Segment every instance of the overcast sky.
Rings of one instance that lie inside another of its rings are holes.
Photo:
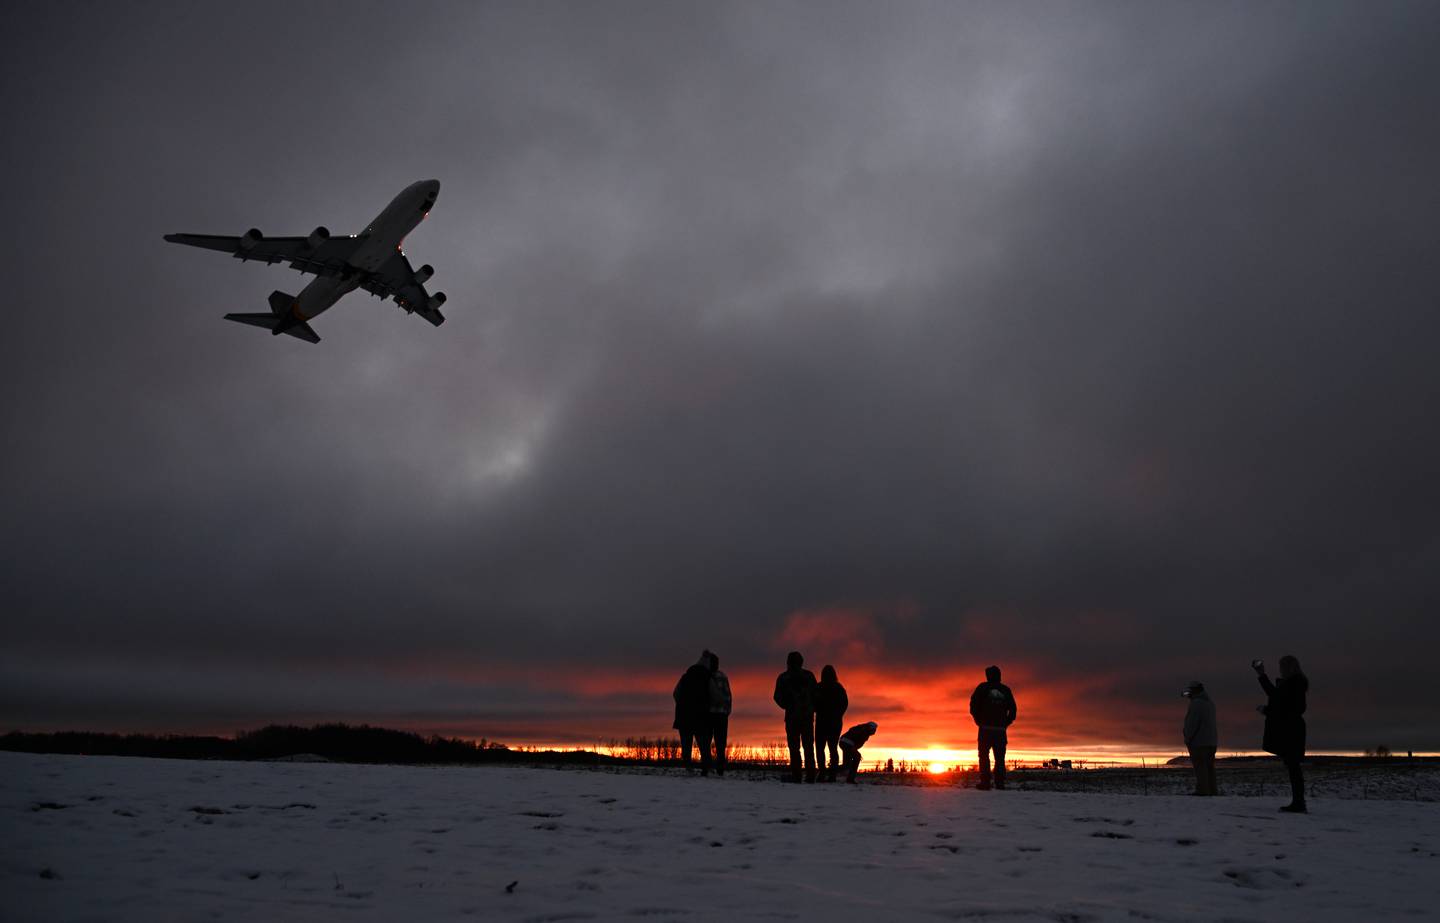
[[[1178,744],[1179,689],[1196,677],[1216,690],[1224,749],[1259,747],[1251,658],[1297,654],[1312,678],[1311,746],[1440,749],[1434,665],[1440,607],[1440,253],[1440,5],[1432,3],[344,3],[33,4],[11,11],[0,54],[0,158],[6,178],[0,564],[0,729],[232,730],[278,720],[356,720],[511,740],[580,740],[668,731],[673,680],[708,645],[735,680],[739,737],[780,736],[769,687],[791,646],[840,669],[856,720],[880,720],[891,746],[964,743],[973,736],[963,705],[986,663],[1002,663],[1021,703],[1014,744]],[[449,297],[441,329],[358,293],[316,321],[319,346],[222,321],[310,278],[162,242],[164,233],[357,233],[407,183],[440,179],[440,201],[404,247]]]

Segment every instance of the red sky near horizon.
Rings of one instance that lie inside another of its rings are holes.
[[[785,650],[808,652],[805,666],[818,676],[825,663],[834,664],[850,699],[845,725],[874,720],[881,726],[874,741],[876,748],[973,750],[976,732],[968,712],[969,696],[992,660],[970,657],[939,667],[895,663],[884,655],[883,621],[910,618],[909,608],[899,604],[878,617],[873,609],[805,610],[789,614],[772,644],[772,665],[731,664],[721,651],[721,667],[729,677],[735,702],[729,730],[731,742],[762,746],[784,738],[782,714],[771,699],[776,677],[783,668]],[[1027,661],[1004,661],[1003,680],[1015,690],[1019,717],[1012,734],[1012,751],[1066,756],[1078,752],[1144,748],[1180,751],[1178,728],[1186,707],[1177,694],[1184,682],[1177,678],[1173,697],[1148,702],[1119,700],[1114,691],[1119,675],[1101,672],[1059,676]],[[497,714],[455,721],[425,722],[425,730],[450,735],[497,740],[512,745],[546,744],[588,746],[631,737],[672,736],[672,689],[689,662],[640,670],[591,664],[582,670],[555,669],[538,680],[570,703],[543,714],[532,712],[510,717]],[[538,681],[534,667],[506,669],[459,667],[439,671],[454,681],[530,685]],[[1077,630],[1094,636],[1124,629],[1125,620],[1083,619]],[[980,649],[994,625],[985,619],[969,621],[969,646]],[[434,663],[416,664],[405,672],[436,676]],[[1246,738],[1236,735],[1236,749],[1249,749],[1256,743]]]

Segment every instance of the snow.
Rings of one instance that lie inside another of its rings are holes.
[[[1353,760],[1338,764],[1312,759],[1305,764],[1304,775],[1308,797],[1323,799],[1372,799],[1440,802],[1440,763],[1425,760],[1369,765],[1370,761]],[[1024,789],[1122,794],[1185,795],[1194,789],[1194,776],[1189,766],[1144,770],[1124,768],[1069,773],[1012,771],[1011,779]],[[1218,786],[1225,794],[1289,800],[1289,777],[1274,757],[1259,760],[1221,761],[1217,767]]]
[[[660,920],[839,919],[1105,920],[1434,919],[1440,856],[1440,804],[1316,798],[1309,816],[1279,815],[1279,799],[977,790],[945,786],[817,785],[586,770],[204,762],[0,753],[0,916],[7,919],[122,920],[480,919],[534,921],[647,918]]]

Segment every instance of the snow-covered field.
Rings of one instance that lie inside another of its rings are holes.
[[[1173,797],[865,785],[783,785],[776,782],[571,770],[201,762],[0,753],[0,919],[97,920],[493,919],[541,921],[646,918],[665,920],[835,919],[1110,920],[1314,920],[1435,919],[1440,911],[1440,804],[1316,799],[1309,817],[1277,814],[1278,799]]]

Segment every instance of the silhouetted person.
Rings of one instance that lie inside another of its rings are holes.
[[[701,742],[702,770],[708,771],[708,754],[703,745],[703,736],[709,720],[709,686],[710,682],[709,651],[704,651],[697,662],[688,668],[674,687],[675,715],[673,727],[679,732],[683,764],[688,771],[691,767],[691,751],[692,741]]]
[[[1267,704],[1257,708],[1265,715],[1263,749],[1280,757],[1287,769],[1292,790],[1292,802],[1279,810],[1292,813],[1303,813],[1307,812],[1301,762],[1306,752],[1306,724],[1304,718],[1308,681],[1297,658],[1288,655],[1279,659],[1280,678],[1272,683],[1266,672],[1263,663],[1257,660],[1252,663],[1261,686],[1268,698]]]
[[[797,651],[791,651],[787,657],[787,670],[777,677],[773,699],[777,705],[785,711],[785,727],[791,765],[792,781],[801,782],[801,747],[803,746],[805,781],[813,783],[815,779],[814,720],[815,693],[818,684],[812,672],[803,668],[803,656]]]
[[[1183,734],[1190,756],[1196,779],[1195,796],[1213,796],[1218,794],[1216,779],[1215,761],[1218,744],[1218,729],[1215,707],[1201,681],[1192,681],[1182,695],[1190,700],[1183,728]]]
[[[821,678],[816,690],[815,746],[820,780],[834,782],[839,765],[838,742],[841,732],[843,717],[848,707],[848,698],[845,688],[840,684],[834,666],[826,665],[822,670]],[[829,749],[829,766],[827,775],[826,752],[827,745]]]
[[[994,788],[1005,789],[1005,757],[1009,727],[1015,720],[1017,713],[1016,703],[1009,687],[1001,683],[1001,669],[993,665],[986,668],[986,681],[976,687],[970,701],[970,713],[978,729],[978,745],[981,780],[978,788],[988,791],[991,787],[990,751],[994,752],[995,759]]]
[[[861,761],[860,749],[877,730],[879,726],[874,722],[867,722],[851,728],[840,737],[838,746],[844,752],[844,765],[846,773],[845,781],[850,784],[855,784],[855,777]]]
[[[728,718],[732,708],[732,696],[727,675],[718,668],[718,657],[713,652],[708,654],[708,719],[702,742],[702,775],[705,770],[705,761],[709,754],[712,739],[715,748],[714,759],[717,775],[724,776],[728,735]]]

